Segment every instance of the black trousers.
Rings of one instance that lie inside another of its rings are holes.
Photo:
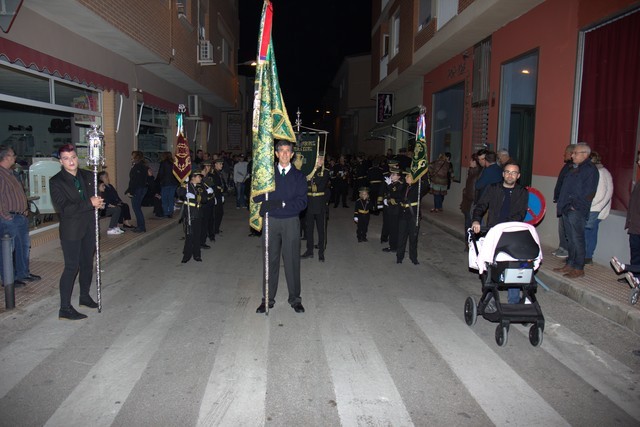
[[[203,216],[201,223],[201,234],[200,244],[206,244],[206,238],[209,237],[210,241],[215,241],[214,222],[215,215],[214,208],[214,204],[215,203],[211,202],[206,204],[201,208],[201,212]]]
[[[60,293],[61,309],[68,309],[71,305],[71,298],[76,277],[79,271],[80,298],[88,296],[92,280],[93,268],[93,263],[96,247],[95,235],[91,227],[91,231],[87,231],[81,240],[60,240],[61,247],[63,252],[64,262],[64,269],[59,282]]]
[[[381,241],[388,240],[389,242],[389,247],[393,250],[397,249],[398,238],[399,216],[397,213],[393,212],[386,206],[383,210],[383,223],[381,235]]]
[[[313,214],[307,212],[305,216],[305,233],[307,245],[307,252],[312,253],[314,252],[314,225],[317,230],[318,236],[318,254],[324,254],[325,244],[325,222],[326,212],[323,208],[321,212]]]
[[[269,303],[275,303],[275,297],[277,293],[280,267],[280,258],[282,257],[284,264],[285,275],[289,292],[288,303],[291,305],[301,302],[300,255],[300,225],[299,216],[288,218],[269,218],[268,241],[269,248],[268,249],[269,271],[268,279],[269,293]],[[265,299],[266,283],[263,282],[263,303]],[[267,233],[263,231],[263,245],[264,245]]]
[[[184,259],[188,259],[192,257],[197,258],[201,258],[201,234],[202,218],[191,218],[191,225],[189,226],[187,217],[184,218],[185,234],[185,242],[183,250]]]
[[[406,248],[407,240],[409,241],[409,257],[413,262],[417,262],[417,244],[419,228],[416,225],[416,218],[409,213],[402,213],[399,218],[397,255],[397,260],[402,261],[404,257]]]
[[[334,207],[337,207],[341,200],[343,206],[347,206],[347,202],[348,186],[347,182],[343,180],[339,180],[336,185],[332,193],[334,196]]]
[[[215,205],[214,212],[214,234],[218,234],[220,231],[220,227],[222,220],[224,212],[223,208],[223,204],[221,201],[217,201],[219,202]]]
[[[359,241],[367,238],[368,226],[369,226],[370,214],[358,214],[357,216],[358,220],[357,225],[357,237]]]

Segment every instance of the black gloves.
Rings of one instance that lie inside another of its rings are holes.
[[[259,212],[260,216],[264,216],[266,212],[272,212],[279,209],[282,209],[283,205],[283,201],[281,200],[264,200],[266,201],[262,201]]]

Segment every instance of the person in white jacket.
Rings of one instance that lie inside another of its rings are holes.
[[[596,152],[592,150],[591,155],[591,160],[596,166],[599,172],[599,179],[596,193],[592,202],[588,220],[585,226],[585,264],[592,264],[592,259],[596,248],[599,226],[600,221],[606,219],[610,213],[611,203],[614,188],[611,174],[602,164],[600,155]]]

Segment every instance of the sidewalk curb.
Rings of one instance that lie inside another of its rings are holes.
[[[640,334],[640,312],[632,307],[626,307],[603,296],[582,288],[575,283],[563,278],[555,273],[549,271],[542,266],[537,273],[548,287],[554,291],[567,297],[575,301],[583,307],[612,321],[630,330],[635,333]],[[447,224],[435,220],[431,217],[423,217],[423,220],[441,229],[445,232],[464,241],[465,235],[462,230],[455,229]]]

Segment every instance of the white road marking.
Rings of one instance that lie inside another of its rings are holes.
[[[586,382],[591,385],[631,416],[640,422],[640,393],[637,389],[640,385],[640,375],[632,369],[624,365],[614,358],[566,328],[559,326],[550,329],[545,327],[545,334],[554,338],[543,341],[544,350]],[[549,325],[557,323],[546,317],[544,322]],[[524,332],[528,334],[528,329]]]
[[[569,425],[556,410],[552,407],[460,319],[444,304],[417,300],[401,299],[401,303],[463,384],[494,424],[499,425],[521,425],[525,419],[528,426],[564,426]],[[480,370],[479,361],[488,368]]]
[[[346,322],[342,313],[350,312],[346,306],[338,301],[327,306],[327,312],[323,313],[324,319],[319,321],[325,353],[332,377],[340,421],[343,426],[413,426],[412,420],[377,348],[367,329],[356,321]]]
[[[20,335],[18,339],[0,351],[0,398],[2,398],[37,366],[45,359],[61,346],[83,326],[84,322],[61,321],[56,317],[50,316],[35,327]]]
[[[197,426],[259,426],[265,424],[265,406],[267,379],[267,365],[270,319],[255,313],[255,307],[249,304],[250,298],[242,298],[243,304],[238,304],[226,323],[226,327],[221,339],[205,392],[201,403]]]
[[[137,382],[168,331],[175,323],[175,318],[183,303],[175,300],[167,309],[160,312],[143,312],[127,326],[96,364],[47,421],[46,426],[110,426],[133,388]]]

